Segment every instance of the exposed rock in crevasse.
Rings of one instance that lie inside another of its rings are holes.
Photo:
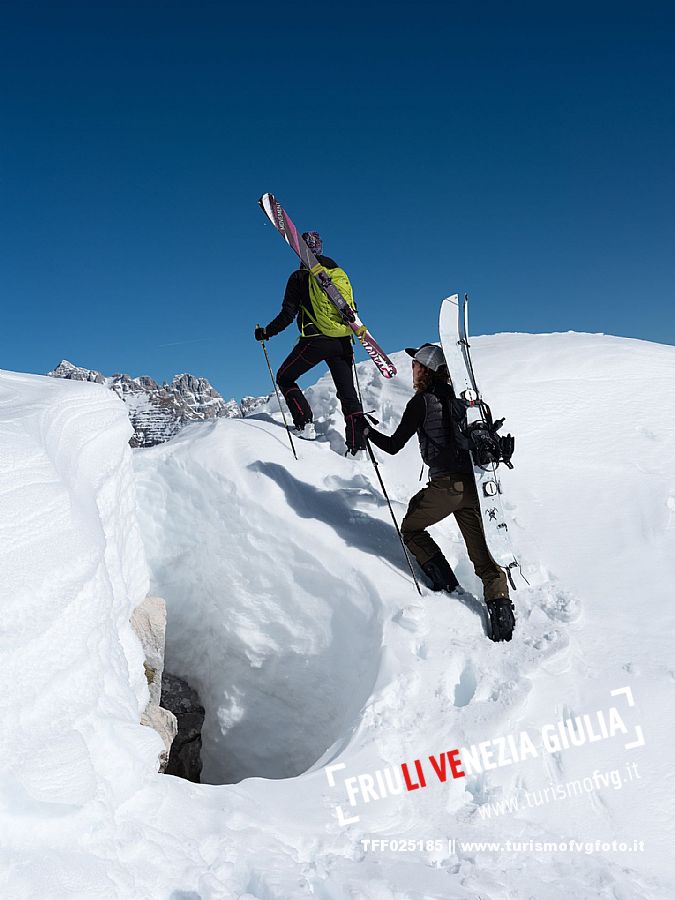
[[[205,713],[197,692],[184,681],[176,676],[165,672],[162,682],[161,705],[175,716],[178,724],[178,732],[173,742],[165,773],[199,783],[202,769],[201,751],[202,745],[201,734]]]
[[[161,704],[166,624],[166,606],[163,598],[147,595],[143,601],[134,611],[131,617],[131,624],[143,647],[144,655],[144,668],[150,694],[150,699],[141,718],[141,724],[151,727],[158,733],[164,742],[165,749],[159,756],[159,772],[165,772],[169,758],[169,752],[178,729],[176,718],[172,712]]]

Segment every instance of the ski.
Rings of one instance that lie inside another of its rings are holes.
[[[468,339],[468,297],[461,303],[457,294],[442,300],[439,322],[441,342],[455,394],[465,404],[468,428],[477,423],[489,424],[484,403],[477,385],[470,355]],[[495,563],[508,570],[518,566],[509,538],[509,525],[503,509],[501,481],[497,472],[497,464],[492,462],[481,465],[477,462],[476,453],[472,451],[473,469],[488,550]]]
[[[296,229],[292,221],[279,202],[271,193],[264,193],[258,202],[263,211],[281,235],[312,274],[335,307],[346,325],[354,332],[373,362],[384,377],[388,379],[393,377],[397,371],[393,363],[374,339],[360,319],[358,315],[349,305]]]

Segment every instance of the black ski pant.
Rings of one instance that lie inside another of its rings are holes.
[[[278,370],[277,383],[283,394],[297,428],[303,428],[305,424],[313,420],[312,409],[297,383],[297,379],[324,360],[328,365],[346,423],[346,440],[348,447],[353,448],[361,437],[365,423],[361,407],[354,384],[353,373],[353,349],[350,337],[331,337],[321,335],[312,337],[300,338]]]

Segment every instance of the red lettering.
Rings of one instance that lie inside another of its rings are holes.
[[[401,764],[401,768],[403,773],[405,783],[408,791],[419,789],[421,787],[426,787],[426,782],[421,764],[418,758],[414,763],[418,779],[418,783],[413,783],[411,779],[407,763]]]
[[[421,786],[418,784],[414,784],[411,782],[407,764],[405,763],[400,765],[403,773],[405,783],[408,791],[412,791],[417,789]]]
[[[447,756],[450,763],[453,778],[465,777],[465,772],[460,768],[461,764],[461,757],[459,757],[459,749],[454,749],[447,752]]]
[[[415,762],[417,773],[421,787],[426,787],[426,780],[425,780],[420,760],[418,758]]]
[[[429,756],[429,760],[439,780],[443,783],[445,782],[447,777],[446,772],[446,755],[442,754],[439,762],[433,755]]]

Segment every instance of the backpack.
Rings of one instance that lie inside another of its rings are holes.
[[[511,461],[515,442],[513,436],[509,434],[501,436],[497,433],[504,423],[504,418],[494,421],[489,406],[481,400],[479,401],[483,417],[469,425],[467,419],[467,404],[465,400],[456,397],[452,388],[449,396],[444,399],[444,405],[450,420],[455,443],[461,450],[470,452],[475,463],[482,468],[503,463],[509,468],[513,468]]]
[[[467,419],[466,411],[467,407],[464,401],[453,396],[449,403],[451,419],[456,442],[463,449],[471,451],[475,463],[482,468],[503,463],[509,468],[514,468],[511,462],[515,441],[511,434],[501,435],[497,433],[504,423],[504,418],[494,421],[489,406],[480,400],[483,416],[482,420],[478,420],[469,425]]]
[[[303,305],[303,312],[323,335],[334,337],[344,337],[352,334],[352,329],[345,324],[340,314],[329,298],[322,289],[311,270],[308,274],[308,286],[311,309]],[[330,276],[332,282],[338,289],[349,306],[355,310],[356,306],[354,301],[352,286],[346,273],[341,267],[331,268],[320,267]],[[300,333],[304,336],[304,323]]]

